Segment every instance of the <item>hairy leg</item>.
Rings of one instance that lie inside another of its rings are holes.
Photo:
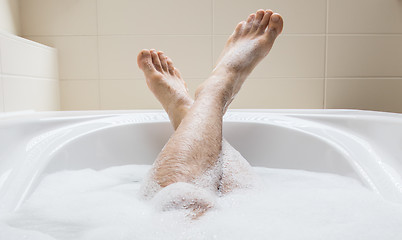
[[[269,51],[277,35],[282,31],[282,20],[280,15],[267,11],[260,10],[255,14],[250,15],[247,21],[240,23],[228,41],[220,59],[211,77],[206,80],[197,90],[196,99],[193,105],[185,110],[185,114],[181,121],[177,120],[172,121],[173,125],[177,127],[176,131],[165,146],[154,164],[152,176],[158,185],[163,188],[178,182],[191,182],[217,163],[222,147],[222,118],[229,104],[250,72]],[[153,68],[157,69],[159,59],[161,69],[164,70],[163,63],[160,58],[154,59],[151,51],[152,63],[138,60],[140,65],[147,77],[147,71],[153,72]],[[167,112],[171,111],[168,101],[161,100],[172,95],[167,94],[160,96],[156,94]],[[157,87],[148,84],[153,92]],[[169,64],[166,64],[165,70],[169,72]],[[140,55],[146,55],[149,53],[143,51]],[[202,204],[196,205],[202,208]]]
[[[181,77],[180,72],[174,66],[172,60],[161,51],[151,50],[142,50],[138,56],[138,66],[143,69],[146,81],[150,89],[161,103],[168,114],[175,131],[192,105],[194,101],[188,93],[185,81]],[[222,141],[223,147],[221,153],[220,166],[215,170],[214,174],[218,172],[219,176],[214,180],[209,176],[204,176],[204,181],[197,182],[205,188],[209,188],[218,192],[218,194],[224,194],[229,192],[236,188],[246,187],[250,185],[253,178],[253,174],[250,166],[246,160],[224,139]],[[211,183],[211,181],[216,181],[216,183]]]

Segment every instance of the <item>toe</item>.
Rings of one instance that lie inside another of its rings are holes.
[[[244,26],[246,22],[244,21],[243,21],[239,23],[236,27],[232,35],[233,38],[239,38],[237,37],[241,36]]]
[[[176,68],[174,68],[174,74],[178,77],[182,79],[180,71]]]
[[[252,27],[252,25],[256,16],[254,13],[252,14],[250,14],[246,22],[245,26],[243,30],[243,34],[245,34],[249,33]]]
[[[266,10],[262,20],[261,20],[258,30],[260,33],[266,32],[265,31],[269,23],[270,19],[271,15],[272,17],[273,11],[271,10]]]
[[[174,68],[172,60],[169,58],[167,58],[167,65],[168,71],[171,75],[175,75],[175,68]]]
[[[252,27],[251,32],[255,32],[258,29],[261,22],[265,13],[265,11],[261,9],[256,12],[256,16],[253,22],[253,26]]]
[[[283,28],[283,20],[280,14],[276,13],[273,13],[269,21],[268,29],[267,33],[272,36],[276,36],[275,37],[281,33]]]
[[[174,68],[174,73],[178,78],[182,79],[181,74],[177,68]]]
[[[152,49],[151,52],[152,60],[153,66],[154,64],[155,69],[161,72],[162,70],[161,61],[160,63],[159,57],[156,51],[157,50]]]
[[[158,54],[159,60],[160,60],[163,71],[167,72],[168,70],[167,58],[163,52],[161,51],[159,51]]]
[[[139,67],[145,72],[155,71],[156,70],[154,67],[152,60],[151,52],[147,49],[144,49],[138,54],[137,61]]]

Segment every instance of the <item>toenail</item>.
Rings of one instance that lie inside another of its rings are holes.
[[[272,18],[273,23],[274,22],[278,22],[280,18],[279,17],[278,15],[273,15]]]

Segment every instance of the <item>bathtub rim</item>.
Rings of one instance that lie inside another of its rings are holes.
[[[61,112],[23,112],[19,114],[11,114],[5,117],[4,122],[0,117],[0,128],[3,124],[24,122],[26,123],[42,121],[62,121],[66,120],[69,123],[76,121],[79,122],[87,122],[96,121],[96,119],[105,119],[126,115],[150,113],[163,117],[150,122],[168,122],[169,120],[166,114],[163,110],[136,110],[124,111],[118,110],[120,111],[83,111]],[[250,115],[254,113],[257,115],[279,115],[294,117],[320,117],[339,118],[366,119],[381,119],[385,118],[389,120],[395,120],[400,123],[402,122],[402,114],[387,113],[381,112],[357,110],[323,110],[319,109],[309,110],[303,110],[299,109],[295,110],[275,110],[263,109],[255,110],[250,109],[246,110],[232,110],[228,111],[232,117],[237,114],[241,115],[245,113]],[[249,122],[247,119],[235,118],[235,120],[240,122],[244,121]],[[227,118],[224,120],[229,121],[234,119]]]
[[[160,113],[167,114],[163,109],[134,109],[132,110],[90,110],[68,111],[40,111],[28,110],[9,112],[0,112],[0,122],[7,121],[27,119],[49,118],[52,117],[80,117],[84,118],[92,116],[101,117],[113,115],[117,115],[137,113]],[[387,112],[370,110],[350,109],[228,109],[227,113],[239,113],[243,112],[250,113],[254,112],[259,113],[268,113],[284,115],[325,115],[332,116],[336,115],[345,116],[355,115],[360,116],[370,116],[393,117],[402,119],[402,113]]]

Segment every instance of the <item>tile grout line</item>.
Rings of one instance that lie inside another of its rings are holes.
[[[102,108],[101,93],[101,89],[100,72],[100,65],[99,50],[100,52],[99,43],[99,17],[98,4],[99,0],[96,0],[96,27],[97,51],[97,71],[98,75],[97,79],[98,83],[98,109],[101,110]]]
[[[173,37],[177,36],[184,37],[200,37],[223,36],[230,36],[232,33],[222,34],[213,34],[215,33],[209,34],[150,34],[146,33],[142,34],[134,34],[130,33],[124,34],[125,33],[121,34],[89,34],[67,35],[46,35],[48,34],[40,35],[23,35],[22,38],[30,40],[29,37],[99,37],[97,36],[104,37],[119,37],[123,36],[142,37]],[[326,36],[324,35],[332,36],[355,37],[402,37],[402,33],[283,33],[282,36],[310,37],[318,36]]]
[[[382,79],[386,80],[397,79],[401,79],[402,77],[400,76],[366,76],[362,75],[364,76],[342,76],[328,77],[328,79]]]
[[[59,77],[55,78],[56,77],[49,77],[34,75],[19,74],[7,73],[3,73],[0,75],[4,78],[5,77],[18,77],[22,78],[35,79],[47,81],[58,81],[54,79],[60,79]]]
[[[326,109],[327,109],[327,90],[328,64],[328,35],[329,17],[329,0],[327,0],[326,3],[326,18],[325,37],[325,50],[324,57],[325,55],[324,62],[324,73],[323,100],[323,108]]]
[[[62,78],[58,80],[62,81],[99,81],[97,80],[104,81],[143,81],[143,77],[134,77],[130,78],[104,78],[100,79],[96,78]],[[337,80],[348,79],[373,79],[394,80],[398,80],[402,79],[402,77],[398,76],[337,76],[333,77],[327,77],[327,79],[333,79]],[[293,76],[274,76],[270,77],[250,77],[247,79],[258,80],[263,80],[296,79],[325,79],[322,77],[313,77],[305,76],[301,77]],[[13,77],[22,76],[22,77],[39,79],[48,80],[52,80],[52,78],[40,77],[33,76],[13,75],[6,74],[2,76],[9,76]],[[205,80],[208,76],[203,76],[201,77],[186,77],[186,80]]]

